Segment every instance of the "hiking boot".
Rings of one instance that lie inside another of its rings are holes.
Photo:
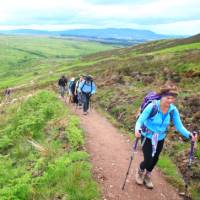
[[[138,185],[142,185],[144,180],[144,170],[138,169],[136,173],[136,177],[135,178],[136,182]]]
[[[151,174],[150,173],[146,173],[144,177],[144,185],[149,189],[153,189],[153,187],[154,187],[152,182],[151,179]]]

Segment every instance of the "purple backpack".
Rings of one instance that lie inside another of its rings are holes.
[[[153,107],[151,113],[150,112],[149,118],[150,118],[156,115],[158,111],[158,108],[156,104],[156,100],[160,100],[161,98],[162,97],[155,92],[149,92],[144,98],[144,99],[140,107],[140,110],[137,116],[137,120],[138,119],[140,115],[143,111],[149,104],[153,102]]]

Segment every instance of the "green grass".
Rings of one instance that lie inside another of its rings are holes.
[[[46,91],[42,91],[20,104],[12,105],[5,108],[3,115],[4,120],[0,124],[0,186],[0,195],[2,200],[30,200],[35,199],[42,200],[46,199],[65,198],[72,200],[98,200],[100,197],[98,186],[93,180],[91,174],[91,166],[89,162],[89,155],[83,151],[84,138],[83,133],[79,126],[79,121],[77,117],[71,115],[64,105],[59,101],[54,93]],[[30,141],[34,142],[33,145]]]
[[[168,155],[164,154],[163,154],[160,159],[159,158],[158,165],[159,169],[163,172],[168,181],[170,181],[171,184],[175,186],[183,189],[183,187],[184,183],[181,175],[176,166],[172,161]]]
[[[0,77],[1,81],[0,88],[10,87],[19,84],[28,83],[29,81],[34,80],[38,78],[40,74],[46,74],[46,78],[51,70],[53,72],[60,66],[65,65],[65,69],[71,66],[65,64],[69,64],[73,61],[82,57],[83,56],[102,51],[109,50],[114,48],[114,46],[101,44],[96,42],[90,42],[75,40],[69,40],[62,38],[39,37],[23,36],[0,36]]]
[[[155,53],[163,53],[161,54],[170,53],[180,53],[184,51],[191,50],[199,50],[200,48],[200,43],[191,43],[193,44],[178,45],[177,46],[164,49],[162,50],[152,52]]]

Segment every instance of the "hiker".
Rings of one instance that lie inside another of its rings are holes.
[[[68,86],[69,94],[69,103],[72,103],[77,105],[78,103],[78,99],[75,91],[76,89],[76,84],[78,79],[77,78],[75,79],[74,77],[72,78],[71,79]]]
[[[88,114],[89,105],[91,96],[96,92],[96,87],[94,82],[92,76],[88,75],[89,76],[86,76],[84,81],[81,82],[78,88],[78,92],[80,92],[82,96],[83,108],[83,114],[86,115]]]
[[[190,137],[193,141],[197,141],[197,136],[195,136],[184,127],[181,121],[180,117],[179,112],[174,103],[178,94],[178,88],[173,84],[168,82],[161,87],[159,92],[160,100],[156,100],[151,102],[144,109],[137,120],[135,127],[135,134],[136,138],[141,138],[143,145],[142,149],[143,153],[144,160],[141,162],[139,167],[136,173],[136,183],[140,185],[145,184],[147,188],[151,189],[154,187],[151,178],[151,173],[155,166],[158,160],[163,147],[166,135],[167,130],[171,120],[179,133],[189,140]],[[152,117],[152,112],[156,107],[156,111]]]
[[[10,101],[11,91],[11,89],[9,88],[7,88],[4,93],[5,99],[5,101],[6,103]]]
[[[67,82],[68,82],[67,78],[63,75],[62,75],[58,82],[58,84],[60,88],[60,93],[62,98],[64,98],[64,97],[66,90]]]
[[[72,103],[73,96],[75,88],[75,79],[73,76],[68,83],[68,89],[69,99],[69,103]]]
[[[84,76],[82,75],[80,75],[80,77],[78,81],[76,83],[75,91],[75,95],[77,95],[78,101],[78,105],[80,109],[82,105],[82,95],[80,91],[78,91],[79,86],[84,80]]]

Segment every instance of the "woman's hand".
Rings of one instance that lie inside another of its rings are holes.
[[[135,136],[136,138],[140,138],[141,136],[141,135],[140,131],[135,131]]]
[[[197,142],[198,138],[198,135],[196,133],[195,135],[191,133],[190,134],[191,140],[195,142]]]

